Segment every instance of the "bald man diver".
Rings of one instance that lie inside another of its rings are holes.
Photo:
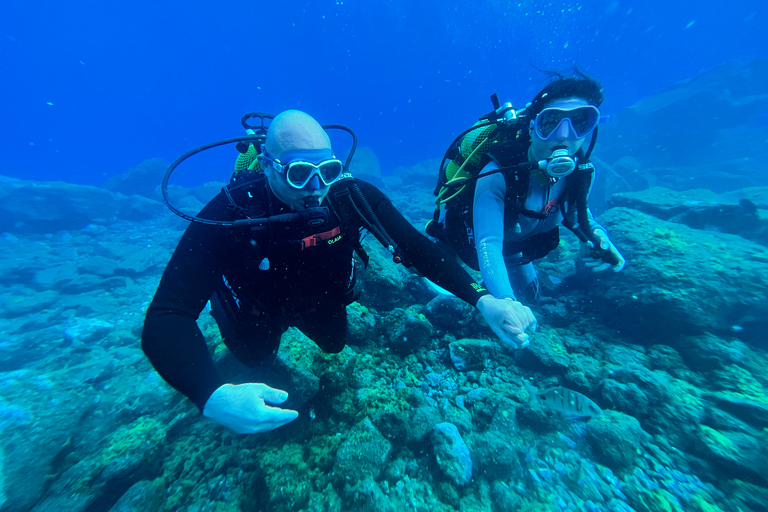
[[[535,320],[529,309],[511,301],[496,299],[475,283],[457,262],[413,228],[377,187],[343,174],[343,166],[333,153],[329,137],[316,120],[301,111],[289,110],[273,118],[258,162],[264,170],[245,180],[234,180],[203,208],[199,218],[231,221],[256,217],[283,218],[322,211],[330,212],[329,217],[303,224],[298,231],[277,224],[261,231],[232,226],[225,227],[194,222],[186,230],[168,264],[146,316],[141,346],[158,373],[172,386],[192,400],[208,418],[239,433],[257,433],[272,430],[295,419],[299,412],[267,405],[278,405],[286,401],[288,393],[262,383],[232,384],[218,374],[196,321],[209,300],[225,344],[242,363],[252,366],[275,357],[282,333],[290,326],[297,326],[325,352],[338,353],[344,348],[347,328],[346,307],[352,300],[351,288],[354,284],[353,250],[360,253],[360,209],[343,208],[342,199],[349,190],[362,195],[384,230],[401,252],[400,258],[428,278],[478,309],[500,340],[516,349],[528,345],[526,330],[535,330]]]

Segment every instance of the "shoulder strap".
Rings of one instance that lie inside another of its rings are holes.
[[[351,238],[353,249],[363,262],[366,269],[368,266],[369,258],[360,241],[360,230],[363,226],[360,216],[356,213],[349,190],[348,182],[346,181],[339,185],[335,185],[331,190],[328,196],[331,207],[339,218],[343,233],[347,233]]]
[[[232,181],[223,187],[222,191],[226,196],[229,202],[229,209],[242,217],[258,218],[268,215],[269,209],[269,201],[266,186],[266,179],[263,173],[255,173],[246,180],[242,180]]]
[[[568,211],[564,212],[563,219],[563,225],[577,236],[581,242],[586,242],[590,240],[588,233],[592,233],[588,225],[586,234],[582,225],[583,219],[588,219],[587,207],[588,203],[588,196],[594,170],[594,165],[588,161],[585,163],[579,164],[576,171],[571,175],[567,177],[566,190],[566,196],[568,203]],[[576,211],[576,222],[574,219],[573,211]]]

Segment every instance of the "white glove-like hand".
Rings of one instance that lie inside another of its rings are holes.
[[[594,234],[600,239],[600,244],[599,251],[594,251],[589,258],[584,258],[585,266],[592,269],[593,272],[601,272],[611,268],[613,272],[620,272],[625,267],[626,261],[624,258],[608,237],[607,233],[601,229],[595,229]]]
[[[528,347],[529,343],[529,336],[525,331],[529,329],[534,333],[537,326],[536,319],[529,308],[511,298],[497,299],[490,295],[485,295],[477,302],[477,308],[493,331],[503,343],[507,344],[515,349]]]
[[[266,432],[293,421],[298,415],[298,411],[270,407],[265,403],[282,404],[288,397],[288,393],[260,383],[247,383],[239,385],[225,384],[219,387],[209,398],[204,407],[203,415],[222,425],[227,427],[240,434]]]

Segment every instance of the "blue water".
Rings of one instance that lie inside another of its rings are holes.
[[[768,40],[763,31],[768,18],[763,0],[740,0],[726,3],[691,0],[557,2],[543,1],[354,1],[200,2],[155,2],[39,1],[3,3],[0,19],[0,121],[0,174],[31,179],[98,184],[151,156],[171,161],[184,151],[208,141],[242,135],[238,120],[246,111],[278,112],[290,107],[305,110],[324,123],[345,123],[357,131],[361,145],[372,147],[385,172],[441,155],[448,140],[480,114],[490,110],[489,94],[495,93],[521,107],[543,85],[543,76],[532,67],[565,69],[574,62],[604,82],[607,98],[603,110],[616,112],[647,95],[706,69],[738,58],[768,56]],[[197,181],[226,180],[229,170],[198,169]]]

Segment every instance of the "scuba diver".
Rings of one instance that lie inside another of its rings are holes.
[[[449,243],[468,266],[481,272],[484,285],[494,297],[535,304],[541,301],[540,287],[532,261],[543,257],[558,246],[560,223],[590,247],[590,255],[585,261],[586,266],[597,272],[610,269],[617,273],[625,267],[625,259],[610,240],[606,229],[595,222],[588,208],[588,197],[594,177],[594,167],[588,160],[595,145],[603,95],[600,83],[577,70],[575,76],[567,78],[555,72],[553,80],[540,91],[526,108],[516,112],[509,103],[501,105],[496,95],[491,96],[495,109],[459,136],[449,148],[441,165],[438,183],[435,215],[427,226],[427,233],[437,239]],[[522,307],[521,302],[515,302],[516,309]]]
[[[288,399],[288,393],[261,383],[232,384],[217,372],[196,320],[209,301],[225,345],[243,363],[251,367],[274,359],[282,335],[289,326],[297,326],[325,352],[338,353],[344,348],[347,329],[346,306],[352,302],[355,279],[353,251],[368,262],[361,244],[361,231],[371,232],[392,253],[394,261],[413,267],[429,279],[478,309],[500,340],[515,348],[528,346],[528,329],[535,330],[535,320],[530,310],[511,307],[510,301],[495,299],[466,273],[457,261],[418,232],[377,188],[346,173],[355,145],[345,165],[335,157],[326,130],[307,114],[293,109],[277,115],[264,131],[263,144],[251,143],[237,146],[241,153],[233,180],[195,216],[183,235],[166,268],[145,318],[141,347],[163,379],[194,402],[206,417],[241,434],[270,431],[295,419],[299,412],[275,407]],[[171,170],[192,151],[170,166],[163,181],[164,198],[174,212],[181,214],[168,203],[166,186]],[[243,157],[250,164],[239,166]]]

